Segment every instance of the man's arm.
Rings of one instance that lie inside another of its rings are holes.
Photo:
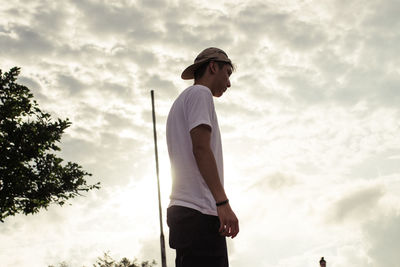
[[[209,126],[205,125],[199,125],[190,131],[193,147],[193,153],[200,172],[211,192],[216,202],[221,202],[226,200],[227,198],[225,191],[220,181],[215,158],[210,146],[211,134],[211,130]],[[233,238],[238,234],[239,228],[238,219],[228,203],[217,207],[218,216],[220,220],[220,233],[225,236],[229,236]]]

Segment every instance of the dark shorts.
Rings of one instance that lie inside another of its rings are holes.
[[[221,236],[218,231],[220,223],[217,216],[206,215],[194,209],[178,206],[172,206],[167,209],[167,223],[169,227],[169,243],[171,248],[176,249],[176,267],[224,267],[229,267],[228,261],[226,241],[225,237]]]

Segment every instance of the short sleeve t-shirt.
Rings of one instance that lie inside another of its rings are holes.
[[[205,214],[217,216],[217,212],[214,198],[200,173],[193,153],[190,132],[192,129],[202,124],[208,125],[211,129],[211,138],[210,145],[216,161],[219,177],[223,186],[223,163],[221,137],[214,105],[212,93],[209,88],[201,85],[193,85],[183,91],[174,102],[168,115],[166,131],[168,150],[171,164],[172,182],[172,188],[169,206],[182,206],[195,209]]]

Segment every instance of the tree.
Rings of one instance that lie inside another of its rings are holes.
[[[155,267],[157,264],[155,260],[151,261],[152,262],[146,261],[144,261],[139,264],[137,259],[132,260],[132,261],[125,257],[119,262],[118,262],[109,255],[109,253],[104,253],[102,257],[98,257],[93,267]],[[68,265],[65,261],[60,263],[59,263],[58,267],[69,267]],[[50,265],[47,267],[55,267],[54,265]]]
[[[67,263],[64,261],[60,263],[59,263],[58,267],[69,267]],[[57,266],[51,265],[47,266],[50,267],[55,267]]]
[[[151,267],[156,266],[156,262],[154,259],[152,262],[146,261],[144,261],[140,263],[137,262],[137,258],[132,261],[125,257],[119,262],[118,262],[111,257],[108,253],[104,253],[103,257],[98,257],[98,258],[95,264],[93,264],[93,267]]]
[[[33,95],[27,87],[16,83],[20,69],[16,67],[3,74],[0,69],[0,221],[4,223],[4,218],[20,213],[27,215],[38,212],[42,208],[46,208],[52,203],[63,205],[69,199],[81,195],[81,192],[100,188],[100,184],[87,185],[85,177],[92,175],[81,168],[78,164],[70,162],[63,164],[63,160],[55,155],[55,151],[61,151],[57,144],[60,140],[64,130],[70,126],[71,122],[67,119],[61,119],[53,120],[49,114],[40,110],[37,102],[33,99]]]

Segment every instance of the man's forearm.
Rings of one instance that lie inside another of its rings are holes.
[[[227,197],[224,189],[221,183],[215,158],[210,146],[210,137],[211,129],[206,126],[200,126],[195,128],[191,131],[191,135],[193,147],[193,153],[198,167],[201,174],[217,203],[227,200]],[[239,226],[238,219],[228,203],[217,207],[217,211],[220,222],[219,232],[224,236],[229,236],[233,238],[236,236],[239,231]]]
[[[201,174],[212,194],[216,202],[220,202],[226,200],[227,198],[225,191],[221,183],[219,178],[218,171],[215,158],[210,148],[198,148],[193,150],[193,153],[196,160],[197,165]]]

